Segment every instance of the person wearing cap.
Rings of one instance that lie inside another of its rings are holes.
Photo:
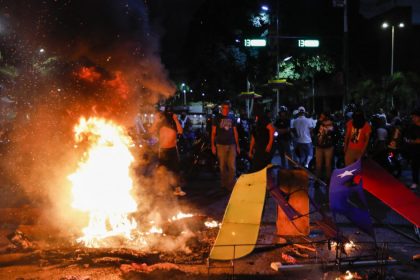
[[[406,149],[407,153],[411,158],[412,181],[411,189],[415,189],[418,187],[419,183],[420,156],[420,107],[411,113],[411,117],[412,123],[407,129],[404,133],[404,141],[406,145]]]
[[[221,114],[217,116],[213,119],[211,134],[211,141],[212,153],[218,156],[220,172],[221,182],[222,187],[230,191],[233,189],[235,183],[236,167],[236,155],[240,153],[238,135],[235,118],[229,114],[231,109],[230,102],[226,101],[221,104]]]
[[[306,111],[304,107],[298,107],[298,117],[292,122],[291,127],[296,137],[295,136],[296,145],[295,150],[298,157],[298,160],[301,165],[308,167],[309,162],[312,151],[312,141],[311,136],[313,128],[314,128],[313,121],[305,116]]]
[[[371,134],[372,129],[369,123],[365,120],[364,113],[361,109],[356,109],[352,115],[352,119],[347,122],[346,127],[346,131],[344,140],[344,144],[345,164],[347,166],[355,162],[361,158],[366,152]]]

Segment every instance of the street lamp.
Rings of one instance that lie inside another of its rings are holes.
[[[291,59],[292,57],[293,56],[289,56],[285,58],[284,57],[283,62],[285,62]]]
[[[395,33],[395,26],[394,24],[390,24],[387,22],[383,22],[382,24],[382,28],[385,29],[386,29],[389,27],[391,27],[391,35],[392,33],[391,40],[391,64],[390,71],[391,77],[394,73],[394,51]],[[405,26],[406,25],[402,22],[400,22],[397,26],[400,28],[404,28]]]
[[[186,94],[188,87],[184,82],[182,83],[181,84],[180,88],[183,93],[183,101],[185,107],[186,105]]]

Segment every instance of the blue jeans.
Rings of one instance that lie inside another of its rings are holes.
[[[217,144],[216,146],[219,163],[221,182],[222,187],[229,189],[227,190],[232,190],[234,186],[235,182],[236,166],[236,145],[221,145]]]
[[[278,140],[277,144],[277,148],[280,156],[281,162],[281,166],[284,168],[288,168],[288,161],[285,156],[285,155],[292,156],[291,151],[290,145],[290,141],[286,140]]]
[[[296,153],[298,157],[299,164],[303,166],[308,167],[309,161],[312,154],[312,143],[297,143],[296,148]]]

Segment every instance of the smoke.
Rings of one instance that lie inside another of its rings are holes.
[[[0,41],[1,45],[0,68],[1,96],[7,96],[15,101],[16,117],[9,122],[8,136],[11,141],[7,148],[8,152],[1,159],[1,166],[3,170],[15,184],[17,193],[22,193],[34,203],[38,203],[44,207],[48,204],[57,210],[54,214],[48,213],[49,218],[58,221],[73,215],[68,207],[70,196],[69,184],[67,177],[76,167],[80,155],[74,150],[73,127],[81,116],[89,117],[93,116],[106,117],[128,127],[134,125],[134,117],[140,111],[152,112],[156,103],[173,95],[175,87],[169,80],[165,69],[160,60],[158,38],[150,28],[147,8],[144,2],[139,0],[49,0],[37,1],[27,0],[13,1],[0,0]]]

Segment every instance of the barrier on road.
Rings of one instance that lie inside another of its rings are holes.
[[[266,179],[267,167],[255,173],[241,175],[238,179],[235,185],[225,211],[224,217],[217,237],[210,254],[209,258],[215,260],[233,260],[247,255],[253,251],[255,245],[251,245],[241,246],[244,244],[256,244],[257,240],[264,206],[266,191]]]
[[[363,180],[363,188],[369,192],[416,226],[417,228],[420,227],[420,198],[403,184],[372,160],[368,159],[363,162],[362,174]]]

